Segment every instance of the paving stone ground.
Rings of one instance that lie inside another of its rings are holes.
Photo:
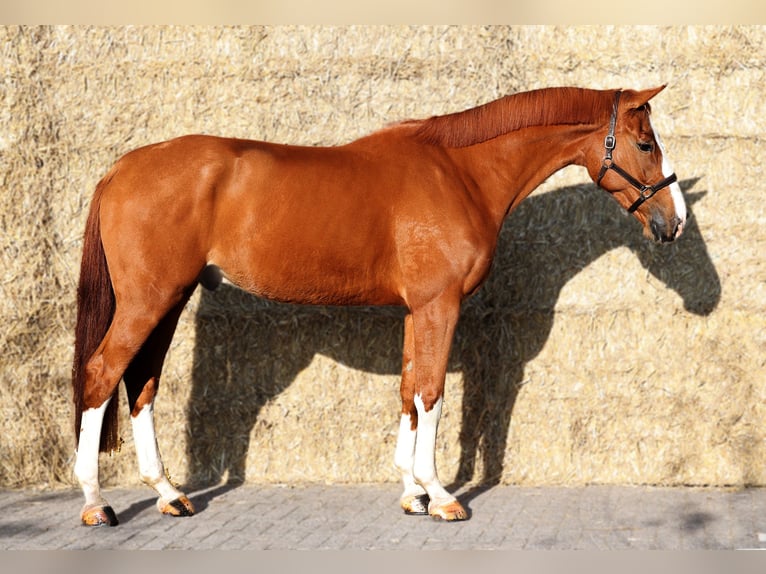
[[[371,485],[315,485],[293,486],[264,485],[222,486],[188,493],[198,512],[189,518],[162,517],[155,507],[155,497],[148,488],[107,490],[105,494],[121,520],[118,527],[86,528],[78,523],[82,499],[79,490],[29,491],[0,490],[0,550],[86,549],[91,550],[174,549],[323,550],[327,549],[436,550],[629,550],[717,550],[766,549],[766,488],[722,489],[602,486],[541,488],[500,486],[459,490],[456,494],[469,511],[470,519],[459,523],[444,523],[424,516],[406,516],[398,508],[399,486],[394,484]]]

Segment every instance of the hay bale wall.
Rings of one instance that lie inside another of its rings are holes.
[[[75,292],[84,222],[93,186],[117,157],[135,147],[193,131],[308,145],[340,144],[396,120],[461,110],[515,91],[553,85],[578,85],[598,88],[670,85],[655,101],[656,119],[694,215],[681,242],[657,247],[642,239],[637,223],[628,218],[575,167],[549,179],[506,224],[492,278],[465,307],[452,356],[437,457],[441,475],[447,482],[491,480],[520,484],[618,483],[736,485],[766,483],[765,371],[766,235],[761,204],[766,36],[764,28],[312,27],[7,27],[1,28],[0,153],[3,277],[0,286],[0,406],[0,486],[72,484],[73,443],[71,428],[70,373]],[[399,480],[391,465],[397,421],[402,312],[394,309],[308,309],[266,303],[229,289],[196,293],[182,318],[167,361],[157,409],[159,441],[169,472],[177,482],[213,483],[221,480],[365,482]],[[104,458],[103,480],[109,485],[138,483],[127,413],[122,414],[123,453]]]

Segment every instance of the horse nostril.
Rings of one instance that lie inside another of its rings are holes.
[[[680,219],[675,216],[668,223],[662,215],[658,214],[654,214],[650,220],[650,228],[655,240],[663,243],[673,241],[679,234],[679,227],[681,223]]]

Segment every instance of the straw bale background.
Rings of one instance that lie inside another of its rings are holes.
[[[598,88],[670,85],[655,101],[655,116],[693,213],[687,233],[677,244],[657,247],[641,237],[639,226],[573,167],[552,176],[506,223],[491,280],[465,307],[452,355],[437,455],[441,476],[448,482],[746,485],[766,483],[765,369],[766,241],[763,207],[766,34],[764,28],[676,27],[557,28],[519,27],[5,27],[0,29],[0,143],[2,279],[0,283],[0,486],[72,485],[73,444],[70,384],[74,300],[85,215],[94,185],[119,155],[144,144],[194,131],[317,146],[343,143],[393,121],[461,110],[515,91],[553,85],[577,85]],[[271,304],[223,287],[214,293],[198,291],[183,316],[168,358],[157,410],[159,444],[175,481],[211,485],[220,481],[398,481],[392,462],[397,424],[402,311],[395,309],[313,309]],[[103,459],[105,484],[133,484],[138,480],[127,414],[122,417],[123,452]]]

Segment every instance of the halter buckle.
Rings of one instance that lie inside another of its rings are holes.
[[[608,150],[610,150],[610,151],[614,149],[616,145],[616,140],[615,136],[610,134],[605,137],[604,143],[604,147]]]

